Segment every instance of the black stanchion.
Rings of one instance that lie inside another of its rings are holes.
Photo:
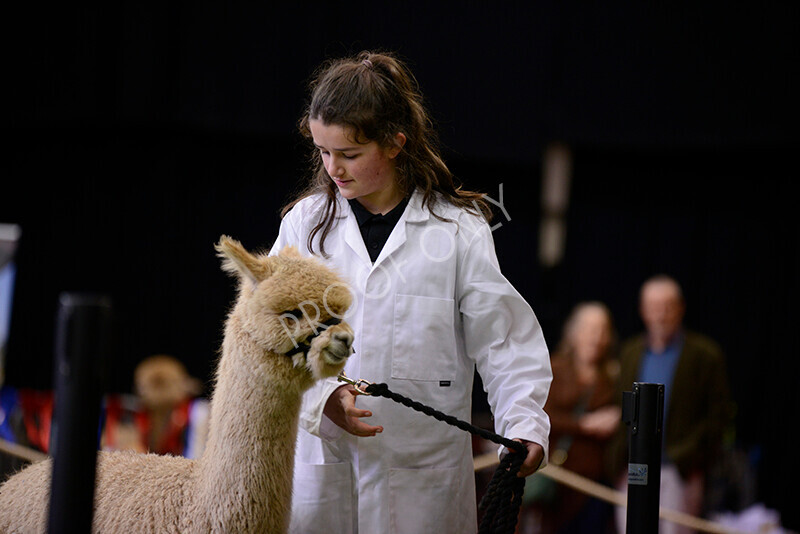
[[[53,459],[53,469],[48,522],[49,534],[91,532],[97,452],[99,441],[99,415],[105,384],[111,334],[111,300],[103,296],[64,293],[60,297],[57,321],[54,377],[55,397],[50,449]]]
[[[657,384],[634,382],[632,392],[623,392],[623,410],[622,419],[628,425],[629,451],[626,534],[653,534],[658,532],[659,516],[662,433],[664,402],[664,384]]]

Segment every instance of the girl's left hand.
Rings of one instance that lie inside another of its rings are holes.
[[[526,477],[534,473],[541,464],[544,458],[544,450],[542,446],[536,443],[520,439],[516,439],[512,440],[523,444],[527,447],[528,453],[526,458],[521,466],[517,476],[520,477]]]

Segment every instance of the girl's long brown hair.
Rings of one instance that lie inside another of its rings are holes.
[[[326,61],[320,66],[310,84],[310,100],[299,124],[299,130],[307,140],[312,141],[309,120],[319,120],[328,125],[338,125],[352,129],[359,143],[377,142],[381,147],[390,147],[398,131],[406,136],[406,143],[396,159],[398,184],[404,196],[408,196],[417,188],[423,193],[423,204],[438,220],[448,220],[435,213],[434,206],[437,201],[437,194],[454,205],[491,221],[492,213],[483,193],[463,190],[440,156],[437,136],[423,102],[416,79],[404,63],[392,53],[364,51],[354,57]],[[337,210],[337,188],[326,172],[318,150],[312,142],[310,156],[311,175],[308,183],[296,198],[282,208],[281,218],[303,198],[320,193],[325,195],[325,204],[319,220],[308,237],[307,246],[311,253],[314,237],[321,232],[320,253],[325,257],[324,242],[333,225]]]

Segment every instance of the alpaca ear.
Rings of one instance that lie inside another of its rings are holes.
[[[215,246],[219,257],[223,259],[222,266],[223,271],[237,275],[243,284],[248,282],[254,286],[260,281],[269,277],[272,273],[270,266],[271,262],[263,262],[250,253],[242,246],[240,242],[227,236],[223,235]]]

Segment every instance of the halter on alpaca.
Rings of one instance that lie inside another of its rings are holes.
[[[304,354],[306,356],[311,347],[313,340],[320,335],[325,330],[330,327],[342,323],[340,318],[333,317],[317,326],[325,326],[319,331],[315,329],[314,333],[305,338],[302,342],[295,342],[295,348],[285,353],[285,355],[290,357],[300,353]],[[290,313],[293,317],[296,315]]]

